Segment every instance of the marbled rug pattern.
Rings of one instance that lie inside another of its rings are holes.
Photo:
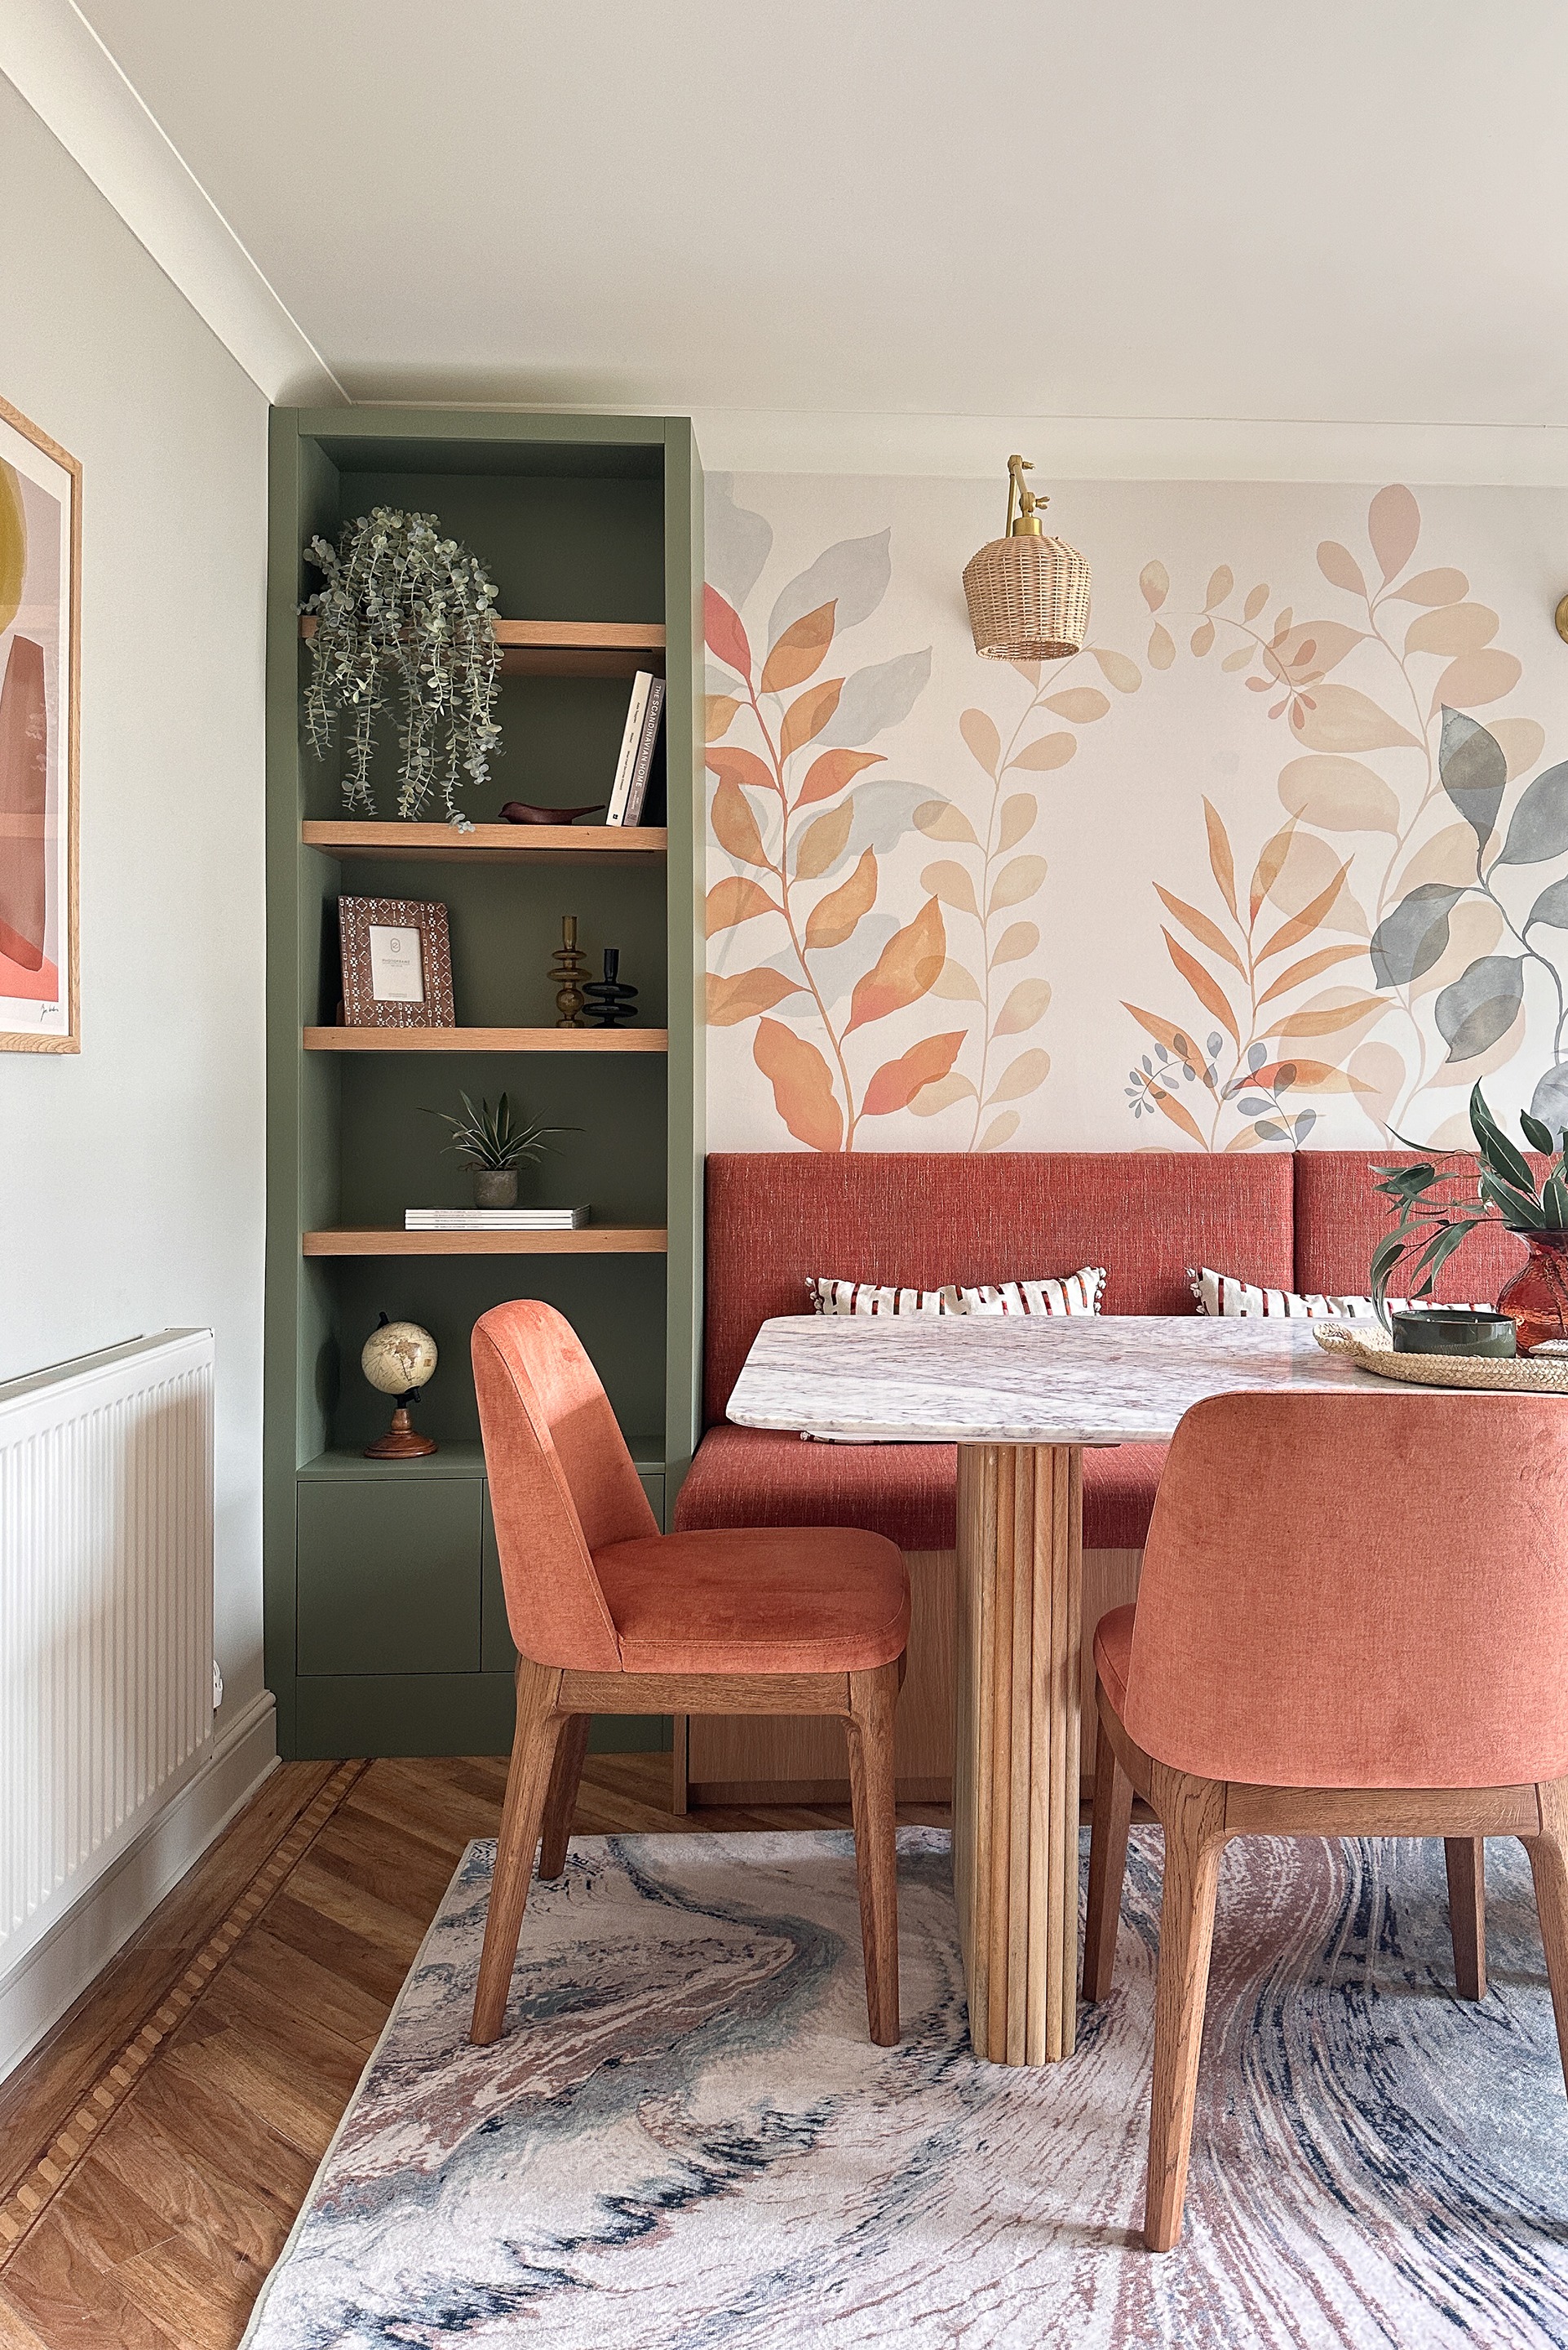
[[[1563,2350],[1568,2344],[1568,2120],[1526,1859],[1517,1844],[1488,1847],[1492,1991],[1479,2008],[1453,1997],[1441,1844],[1247,1842],[1230,1848],[1223,1874],[1184,2244],[1160,2260],[1138,2245],[1159,1885],[1158,1834],[1135,1830],[1115,1992],[1104,2010],[1083,2010],[1076,2058],[1036,2073],[979,2065],[968,2047],[945,1835],[909,1829],[899,1836],[904,2043],[881,2052],[867,2041],[852,1854],[846,1835],[632,1837],[576,1842],[564,1878],[532,1894],[504,2042],[480,2052],[465,2042],[493,1847],[471,1846],[245,2340],[255,2350],[378,2350],[513,2344],[533,2350],[1116,2350],[1393,2345],[1410,2350]]]

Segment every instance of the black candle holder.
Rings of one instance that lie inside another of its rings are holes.
[[[639,990],[618,980],[619,949],[607,947],[604,951],[603,980],[587,983],[582,991],[587,1001],[586,1024],[592,1027],[615,1029],[631,1023],[638,1017],[636,1000]]]

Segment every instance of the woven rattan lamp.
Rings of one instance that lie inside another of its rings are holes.
[[[1049,660],[1064,658],[1081,650],[1088,624],[1090,569],[1085,556],[1063,540],[1045,535],[1040,515],[1047,500],[1034,496],[1022,478],[1033,464],[1015,453],[1010,457],[1007,536],[982,547],[966,567],[963,580],[975,648],[983,656],[1013,660]]]

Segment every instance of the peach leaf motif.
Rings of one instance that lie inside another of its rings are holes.
[[[735,696],[718,694],[705,695],[704,740],[710,743],[721,740],[728,731],[742,705]]]
[[[722,782],[771,793],[776,789],[774,779],[769,768],[758,755],[747,750],[733,746],[722,746],[708,751],[705,765]]]
[[[1324,577],[1333,585],[1364,600],[1367,593],[1365,577],[1360,566],[1347,548],[1337,541],[1326,540],[1319,545],[1317,551],[1318,567]]]
[[[994,969],[1000,965],[1023,959],[1035,951],[1041,943],[1041,933],[1037,925],[1032,921],[1023,921],[1009,925],[990,955],[990,968]]]
[[[836,862],[846,847],[854,824],[855,809],[852,798],[814,819],[798,840],[795,856],[795,879],[807,880],[820,878]]]
[[[1233,918],[1239,914],[1233,855],[1226,828],[1217,809],[1205,796],[1203,802],[1210,868]]]
[[[1150,612],[1158,611],[1163,605],[1169,592],[1169,578],[1168,570],[1162,563],[1156,559],[1146,564],[1139,577],[1139,587]]]
[[[780,911],[779,904],[756,882],[746,877],[730,877],[714,885],[707,893],[705,912],[706,936],[711,938],[747,920],[765,913]]]
[[[992,1122],[975,1147],[980,1151],[990,1151],[1002,1149],[1017,1131],[1021,1123],[1020,1113],[1010,1110],[1002,1113]]]
[[[784,760],[823,732],[837,708],[845,680],[835,679],[815,685],[797,697],[784,713],[780,738],[780,757]]]
[[[1157,884],[1157,894],[1168,910],[1199,943],[1244,976],[1245,967],[1238,951],[1216,923],[1196,908]]]
[[[914,822],[917,828],[929,838],[956,842],[978,848],[980,843],[967,815],[951,801],[934,799],[919,803],[914,813]]]
[[[920,874],[921,889],[959,911],[978,919],[979,911],[972,879],[965,868],[951,860],[940,860],[927,866]]]
[[[1292,708],[1292,724],[1306,749],[1324,753],[1354,754],[1382,748],[1399,747],[1421,748],[1420,742],[1359,689],[1332,681],[1315,686],[1311,697],[1298,696]]]
[[[841,748],[823,752],[812,762],[794,805],[798,809],[834,796],[858,774],[872,764],[886,763],[884,754]]]
[[[1368,1018],[1381,1017],[1387,1010],[1386,999],[1357,993],[1342,1003],[1324,1003],[1285,1016],[1274,1023],[1268,1033],[1281,1039],[1333,1035]]]
[[[1044,879],[1048,869],[1045,858],[1036,855],[1026,855],[1012,858],[1000,871],[992,886],[987,909],[988,917],[1023,901],[1034,894]]]
[[[1434,687],[1429,708],[1433,714],[1445,706],[1464,709],[1500,699],[1513,690],[1523,671],[1516,656],[1493,647],[1459,655],[1444,670]]]
[[[1161,929],[1173,964],[1203,1006],[1218,1019],[1239,1047],[1241,1041],[1240,1030],[1234,1011],[1220,984],[1208,971],[1169,931]]]
[[[968,1033],[961,1030],[925,1037],[895,1060],[882,1066],[872,1076],[863,1096],[862,1115],[882,1117],[908,1107],[923,1087],[946,1078]]]
[[[1036,1090],[1050,1073],[1050,1055],[1041,1047],[1032,1047],[1020,1054],[1009,1066],[987,1096],[987,1107],[1021,1098]]]
[[[1033,794],[1017,794],[1009,796],[1003,804],[1000,816],[999,846],[1001,852],[1010,851],[1026,835],[1038,819],[1039,801]]]
[[[989,714],[976,708],[969,708],[961,713],[959,723],[961,734],[967,747],[986,774],[994,778],[1001,757],[1002,746],[998,729]]]
[[[752,659],[748,638],[739,614],[722,594],[710,585],[704,588],[704,636],[708,647],[720,661],[747,680],[751,676]]]
[[[1407,629],[1405,646],[1406,652],[1428,652],[1451,657],[1480,650],[1492,642],[1501,624],[1498,614],[1479,603],[1462,602],[1421,611]]]
[[[940,1079],[923,1087],[912,1098],[909,1106],[914,1116],[932,1117],[961,1101],[972,1100],[976,1097],[976,1088],[971,1079],[955,1070]]]
[[[950,955],[944,962],[941,971],[931,990],[933,995],[950,1001],[984,1003],[985,999],[982,992],[967,967]]]
[[[1259,1009],[1345,961],[1360,957],[1366,951],[1359,942],[1350,942],[1320,950],[1287,967],[1257,998]]]
[[[1111,706],[1107,697],[1094,687],[1074,687],[1044,698],[1044,707],[1063,719],[1076,724],[1092,723],[1106,715]]]
[[[1048,772],[1063,766],[1072,759],[1077,747],[1076,737],[1070,733],[1054,732],[1037,738],[1014,755],[1008,763],[1009,768],[1037,772]]]
[[[1256,619],[1265,608],[1269,596],[1268,583],[1258,583],[1248,594],[1243,603],[1242,615],[1244,622],[1250,624]]]
[[[1019,981],[1011,991],[995,1023],[993,1035],[1002,1036],[1023,1033],[1039,1022],[1048,1007],[1052,992],[1049,983],[1041,977]]]
[[[845,944],[876,900],[878,883],[877,867],[874,849],[866,848],[850,876],[841,886],[818,901],[808,919],[804,941],[809,950],[825,950]]]
[[[1205,595],[1203,608],[1206,613],[1210,612],[1229,599],[1234,588],[1234,576],[1230,567],[1221,564],[1211,574]]]
[[[770,967],[761,966],[732,976],[710,973],[707,980],[707,1017],[710,1026],[730,1026],[765,1013],[792,994],[803,992],[801,983]]]
[[[711,818],[713,834],[726,852],[741,862],[763,868],[770,866],[755,815],[739,785],[728,775],[722,778],[713,795]]]
[[[755,1064],[772,1084],[777,1113],[794,1138],[817,1151],[837,1151],[843,1144],[844,1117],[834,1093],[832,1076],[823,1054],[812,1044],[775,1020],[761,1018],[753,1046]]]
[[[1403,570],[1413,556],[1420,533],[1420,510],[1410,490],[1400,484],[1379,489],[1370,503],[1367,519],[1368,538],[1382,569],[1383,581],[1386,585]]]
[[[1151,667],[1161,671],[1168,670],[1175,661],[1177,650],[1174,640],[1168,629],[1161,624],[1157,623],[1151,631],[1147,650],[1147,657]]]
[[[769,652],[761,681],[761,691],[779,693],[804,683],[819,667],[833,639],[836,605],[830,600],[801,617],[784,631]]]
[[[1345,755],[1317,754],[1289,761],[1280,774],[1278,790],[1282,804],[1292,816],[1328,831],[1379,831],[1397,836],[1401,821],[1398,799],[1382,776],[1363,763]]]
[[[1160,1015],[1147,1012],[1125,1000],[1123,1006],[1149,1036],[1179,1062],[1191,1067],[1198,1077],[1213,1090],[1213,1080],[1209,1077],[1205,1055],[1199,1053],[1186,1031]]]
[[[846,1034],[909,1005],[931,991],[946,959],[946,935],[939,900],[930,896],[917,916],[888,941],[873,968],[856,983],[851,1001],[851,1012]]]
[[[1296,912],[1285,920],[1267,942],[1257,950],[1256,961],[1260,962],[1299,943],[1310,934],[1331,910],[1345,887],[1351,865],[1347,860],[1339,867],[1332,879]]]
[[[1460,601],[1468,595],[1469,583],[1467,576],[1457,568],[1445,567],[1422,572],[1389,593],[1386,600],[1428,606],[1448,605]]]
[[[1152,1085],[1149,1088],[1149,1097],[1156,1108],[1201,1148],[1207,1148],[1206,1139],[1189,1110],[1166,1088]]]
[[[1196,657],[1204,658],[1212,648],[1216,639],[1215,625],[1212,619],[1206,618],[1194,629],[1189,640],[1189,649]]]
[[[1137,691],[1141,683],[1141,674],[1136,663],[1125,654],[1115,649],[1091,646],[1085,649],[1097,664],[1103,674],[1115,690],[1125,694]]]

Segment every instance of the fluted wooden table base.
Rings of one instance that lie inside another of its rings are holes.
[[[968,1984],[971,2041],[977,2054],[996,2063],[1034,2064],[1060,2060],[1075,2049],[1078,1965],[1078,1845],[1082,1533],[1081,1452],[1078,1447],[967,1444],[959,1448],[959,1671],[953,1850],[961,1940]]]

